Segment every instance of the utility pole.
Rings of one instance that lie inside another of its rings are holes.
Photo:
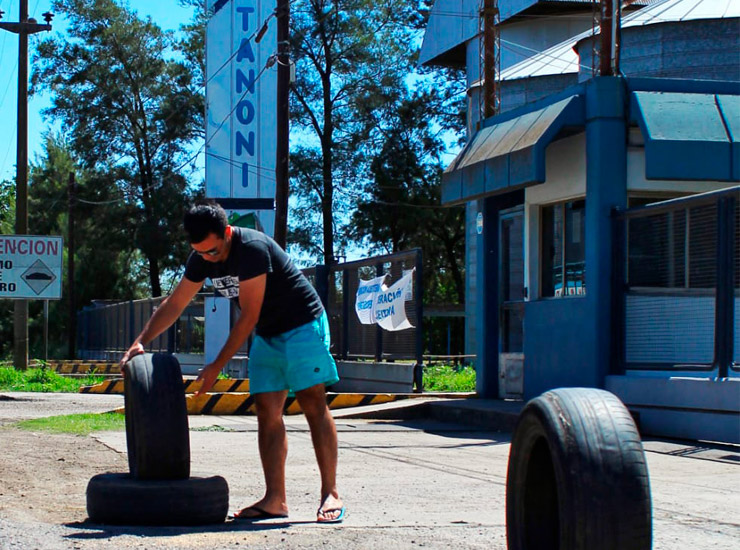
[[[277,0],[276,16],[277,24],[277,54],[278,58],[277,79],[277,120],[276,175],[275,222],[274,238],[281,247],[285,248],[287,243],[287,226],[289,183],[289,96],[291,64],[290,57],[289,30],[289,21],[290,13],[289,0]]]
[[[495,115],[500,111],[500,87],[498,81],[500,70],[500,36],[499,32],[500,14],[497,0],[481,0],[479,16],[479,31],[481,44],[480,53],[480,77],[482,82],[481,93],[481,103],[479,127],[485,119]]]
[[[75,176],[74,172],[70,172],[68,182],[68,233],[67,237],[68,247],[68,274],[67,278],[68,282],[69,309],[68,318],[68,355],[69,359],[75,359],[76,343],[76,306],[74,261],[75,251],[75,227],[74,208],[76,185]]]
[[[28,211],[27,207],[28,191],[28,153],[27,118],[28,76],[28,35],[43,31],[51,31],[52,14],[48,12],[43,14],[46,25],[37,24],[36,19],[28,19],[28,0],[20,0],[19,17],[19,23],[6,23],[0,22],[0,28],[18,34],[19,38],[19,48],[17,110],[16,215],[15,231],[18,236],[28,234]],[[17,300],[15,304],[14,317],[14,368],[24,370],[28,368],[28,300]],[[0,19],[4,13],[0,11]]]
[[[599,0],[598,23],[600,35],[599,45],[597,49],[595,35],[593,40],[592,71],[598,66],[598,75],[603,76],[612,76],[620,74],[621,19],[621,0]],[[596,22],[595,18],[593,28],[595,34]],[[594,8],[594,16],[598,12]],[[596,60],[598,56],[598,64]]]
[[[613,76],[612,63],[613,31],[612,27],[613,19],[613,0],[602,0],[600,6],[600,36],[601,42],[599,60],[599,72],[600,76]]]

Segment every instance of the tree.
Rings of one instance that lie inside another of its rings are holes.
[[[10,235],[15,233],[15,182],[8,180],[0,181],[0,234]],[[13,331],[13,317],[14,305],[12,300],[0,300],[0,360],[11,354],[14,334]]]
[[[110,184],[109,173],[84,170],[71,149],[71,145],[63,134],[45,134],[43,153],[30,165],[29,184],[29,226],[33,234],[46,235],[60,235],[64,237],[64,257],[62,299],[50,302],[49,311],[49,339],[51,356],[64,356],[71,326],[68,320],[71,291],[65,272],[70,253],[74,253],[75,265],[75,302],[78,307],[89,304],[92,300],[113,297],[124,300],[144,297],[149,293],[145,270],[140,269],[143,259],[134,245],[136,230],[134,217],[130,215],[131,207],[117,199],[118,190]],[[41,302],[31,302],[30,307],[30,347],[33,355],[40,356],[41,344]],[[77,186],[73,205],[75,216],[75,251],[69,250],[69,174],[74,174]]]
[[[291,161],[292,184],[291,191],[294,201],[294,225],[291,237],[305,248],[321,252],[325,265],[335,262],[335,239],[341,244],[347,239],[343,231],[367,165],[366,159],[375,120],[370,114],[398,97],[414,61],[412,44],[419,16],[411,2],[400,0],[298,0],[291,5],[291,40],[292,56],[296,63],[296,80],[292,87],[291,112],[294,134]],[[321,227],[320,239],[316,238],[316,226]]]
[[[15,222],[15,184],[13,181],[5,180],[0,182],[0,234],[14,234]]]
[[[429,123],[429,105],[439,105],[443,98],[436,89],[409,94],[397,107],[395,113],[386,115],[383,120],[390,122],[387,127],[381,128],[384,139],[382,147],[371,163],[372,180],[365,187],[366,197],[359,202],[352,217],[353,235],[357,240],[363,240],[373,249],[391,253],[419,246],[423,251],[427,302],[451,302],[464,303],[464,250],[465,242],[464,207],[449,208],[440,205],[440,184],[442,172],[441,154],[443,150],[440,127],[435,130]]]
[[[171,33],[162,31],[151,19],[141,20],[133,11],[110,0],[54,0],[53,9],[69,18],[68,38],[60,37],[43,41],[38,46],[32,78],[33,91],[50,91],[53,101],[48,113],[61,122],[68,131],[71,149],[79,157],[81,166],[96,178],[103,178],[115,192],[113,200],[126,206],[117,213],[126,217],[108,220],[108,227],[123,225],[133,228],[132,241],[144,259],[152,296],[161,295],[161,270],[180,266],[186,254],[186,246],[179,233],[183,210],[192,193],[182,172],[193,158],[189,147],[202,133],[203,93],[193,81],[193,75],[185,62],[172,59],[176,45]],[[109,204],[98,197],[90,200],[101,206]]]

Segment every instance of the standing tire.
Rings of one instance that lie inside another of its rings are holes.
[[[508,466],[506,504],[508,550],[649,550],[652,543],[651,501],[647,466],[640,437],[630,413],[616,396],[603,390],[584,388],[568,388],[549,391],[527,403],[519,418],[513,437]]]
[[[224,523],[228,512],[229,490],[226,480],[220,476],[204,478],[195,477],[184,480],[138,480],[125,473],[107,473],[94,476],[89,482],[87,488],[87,509],[89,520],[95,523],[117,525],[189,526]]]
[[[145,354],[136,356],[125,365],[124,388],[127,445],[130,474],[137,479],[153,479],[164,480],[187,479],[190,474],[190,453],[188,423],[183,380],[179,364],[175,357],[167,354]]]

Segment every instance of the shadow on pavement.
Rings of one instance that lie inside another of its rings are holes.
[[[263,531],[284,529],[293,525],[317,524],[315,521],[283,521],[277,522],[257,521],[251,522],[229,520],[220,524],[197,526],[134,526],[102,525],[87,521],[81,522],[74,522],[63,524],[67,528],[81,530],[65,536],[66,539],[83,540],[95,540],[113,538],[118,536],[131,535],[142,537],[162,537],[201,533],[222,533],[252,531]]]

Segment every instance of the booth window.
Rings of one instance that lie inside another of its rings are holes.
[[[541,207],[541,240],[542,246],[541,279],[541,297],[578,296],[586,294],[585,280],[585,200],[577,200]]]

